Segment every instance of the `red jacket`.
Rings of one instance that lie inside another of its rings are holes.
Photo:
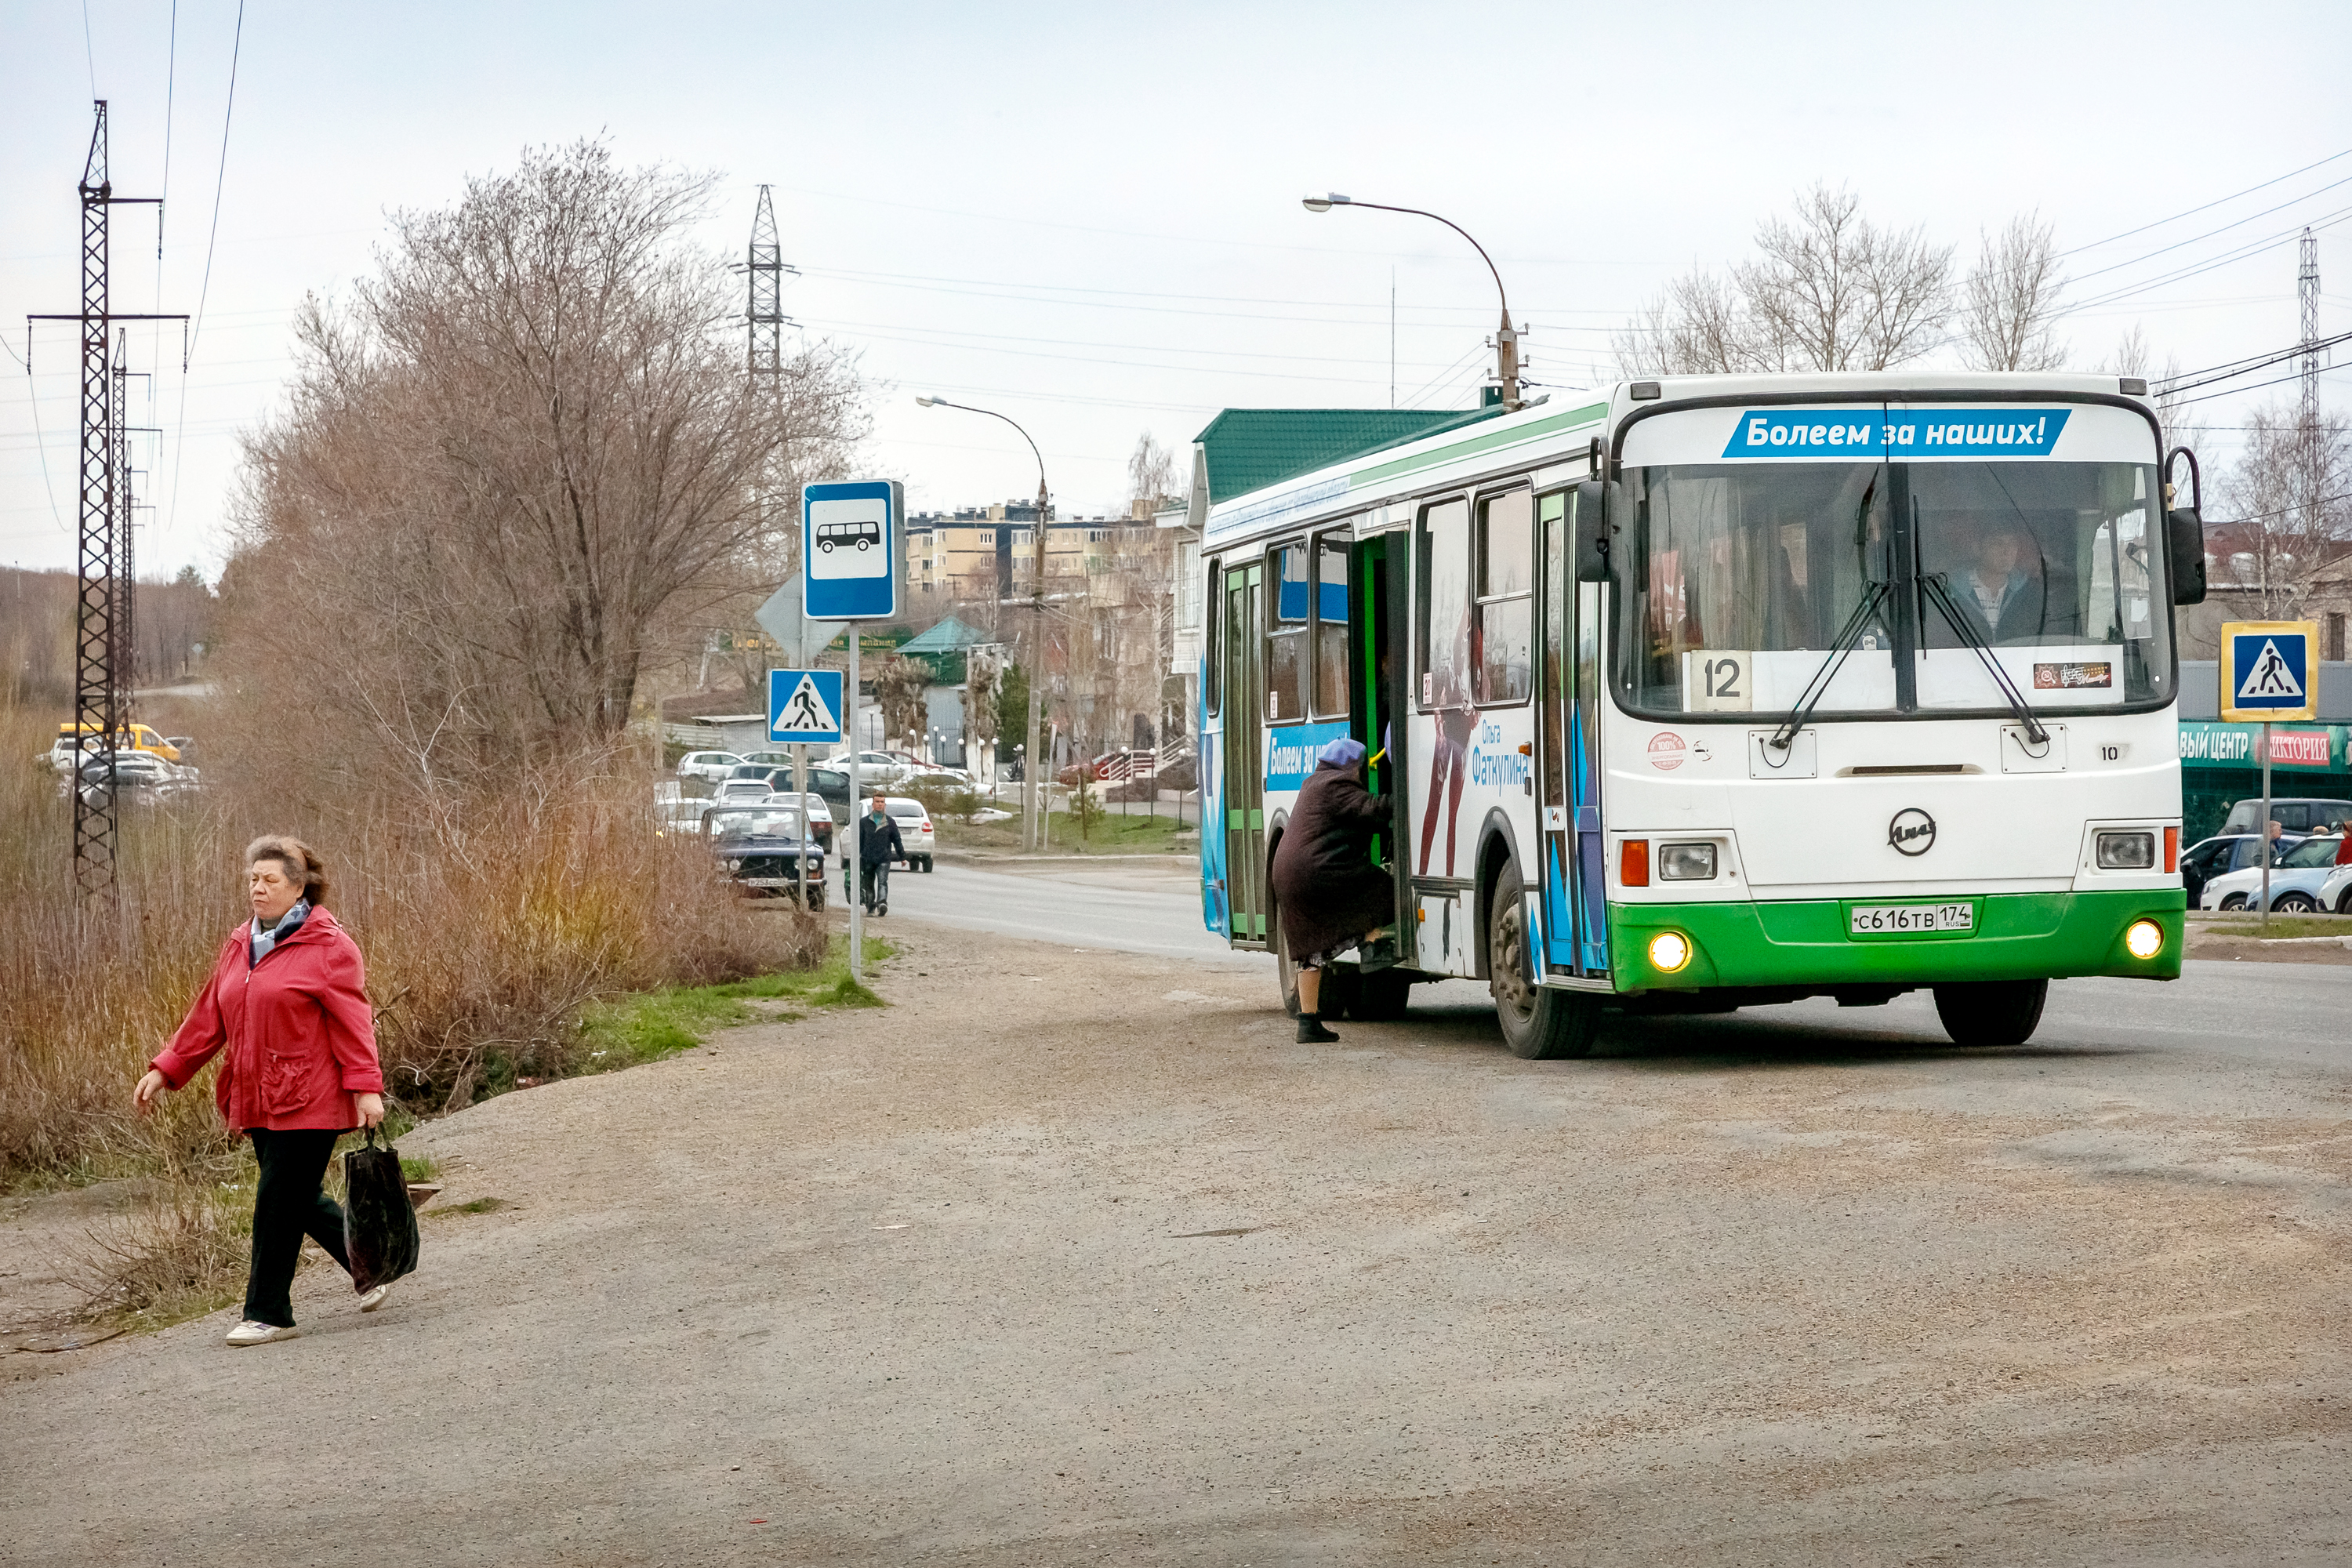
[[[172,1041],[151,1064],[177,1090],[226,1047],[227,1053],[215,1089],[221,1113],[231,1130],[352,1129],[360,1124],[353,1095],[383,1089],[361,954],[352,939],[325,910],[315,910],[256,965],[249,963],[250,921],[240,922],[223,947],[215,966]]]

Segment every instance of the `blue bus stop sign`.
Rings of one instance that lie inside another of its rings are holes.
[[[890,618],[898,612],[896,593],[903,509],[903,490],[897,481],[877,480],[808,485],[803,491],[803,579],[805,592],[804,613],[807,619],[843,621]]]

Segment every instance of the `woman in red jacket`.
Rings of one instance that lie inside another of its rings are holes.
[[[233,931],[182,1026],[137,1085],[135,1103],[143,1115],[160,1091],[182,1088],[213,1056],[226,1051],[215,1084],[215,1099],[227,1126],[252,1138],[259,1171],[244,1321],[226,1336],[231,1346],[257,1345],[296,1336],[289,1290],[305,1233],[348,1270],[342,1211],[320,1185],[340,1133],[383,1121],[383,1085],[360,952],[323,905],[327,889],[323,864],[313,851],[291,837],[271,836],[257,839],[246,852],[251,919]],[[362,1312],[380,1306],[389,1287],[381,1285],[360,1299]]]

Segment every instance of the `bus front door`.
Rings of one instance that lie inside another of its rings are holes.
[[[1262,621],[1263,563],[1255,563],[1225,572],[1222,710],[1224,731],[1223,802],[1229,937],[1235,945],[1264,946],[1267,941],[1262,756],[1265,729]]]
[[[1603,585],[1573,580],[1573,490],[1545,495],[1538,501],[1543,571],[1539,800],[1546,967],[1552,973],[1598,977],[1608,972],[1598,756],[1595,751]]]

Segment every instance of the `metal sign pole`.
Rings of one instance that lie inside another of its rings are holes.
[[[859,787],[859,751],[861,737],[858,722],[860,626],[853,623],[848,633],[849,650],[844,696],[845,737],[848,744],[848,797],[851,815],[849,841],[845,855],[851,889],[848,911],[849,927],[848,970],[853,981],[862,977],[862,919],[864,871],[860,839],[862,820]]]
[[[2272,807],[2272,722],[2264,721],[2262,727],[2263,765],[2263,807],[2258,829],[2261,844],[2262,884],[2260,926],[2267,929],[2270,916],[2273,842],[2270,832]]]

